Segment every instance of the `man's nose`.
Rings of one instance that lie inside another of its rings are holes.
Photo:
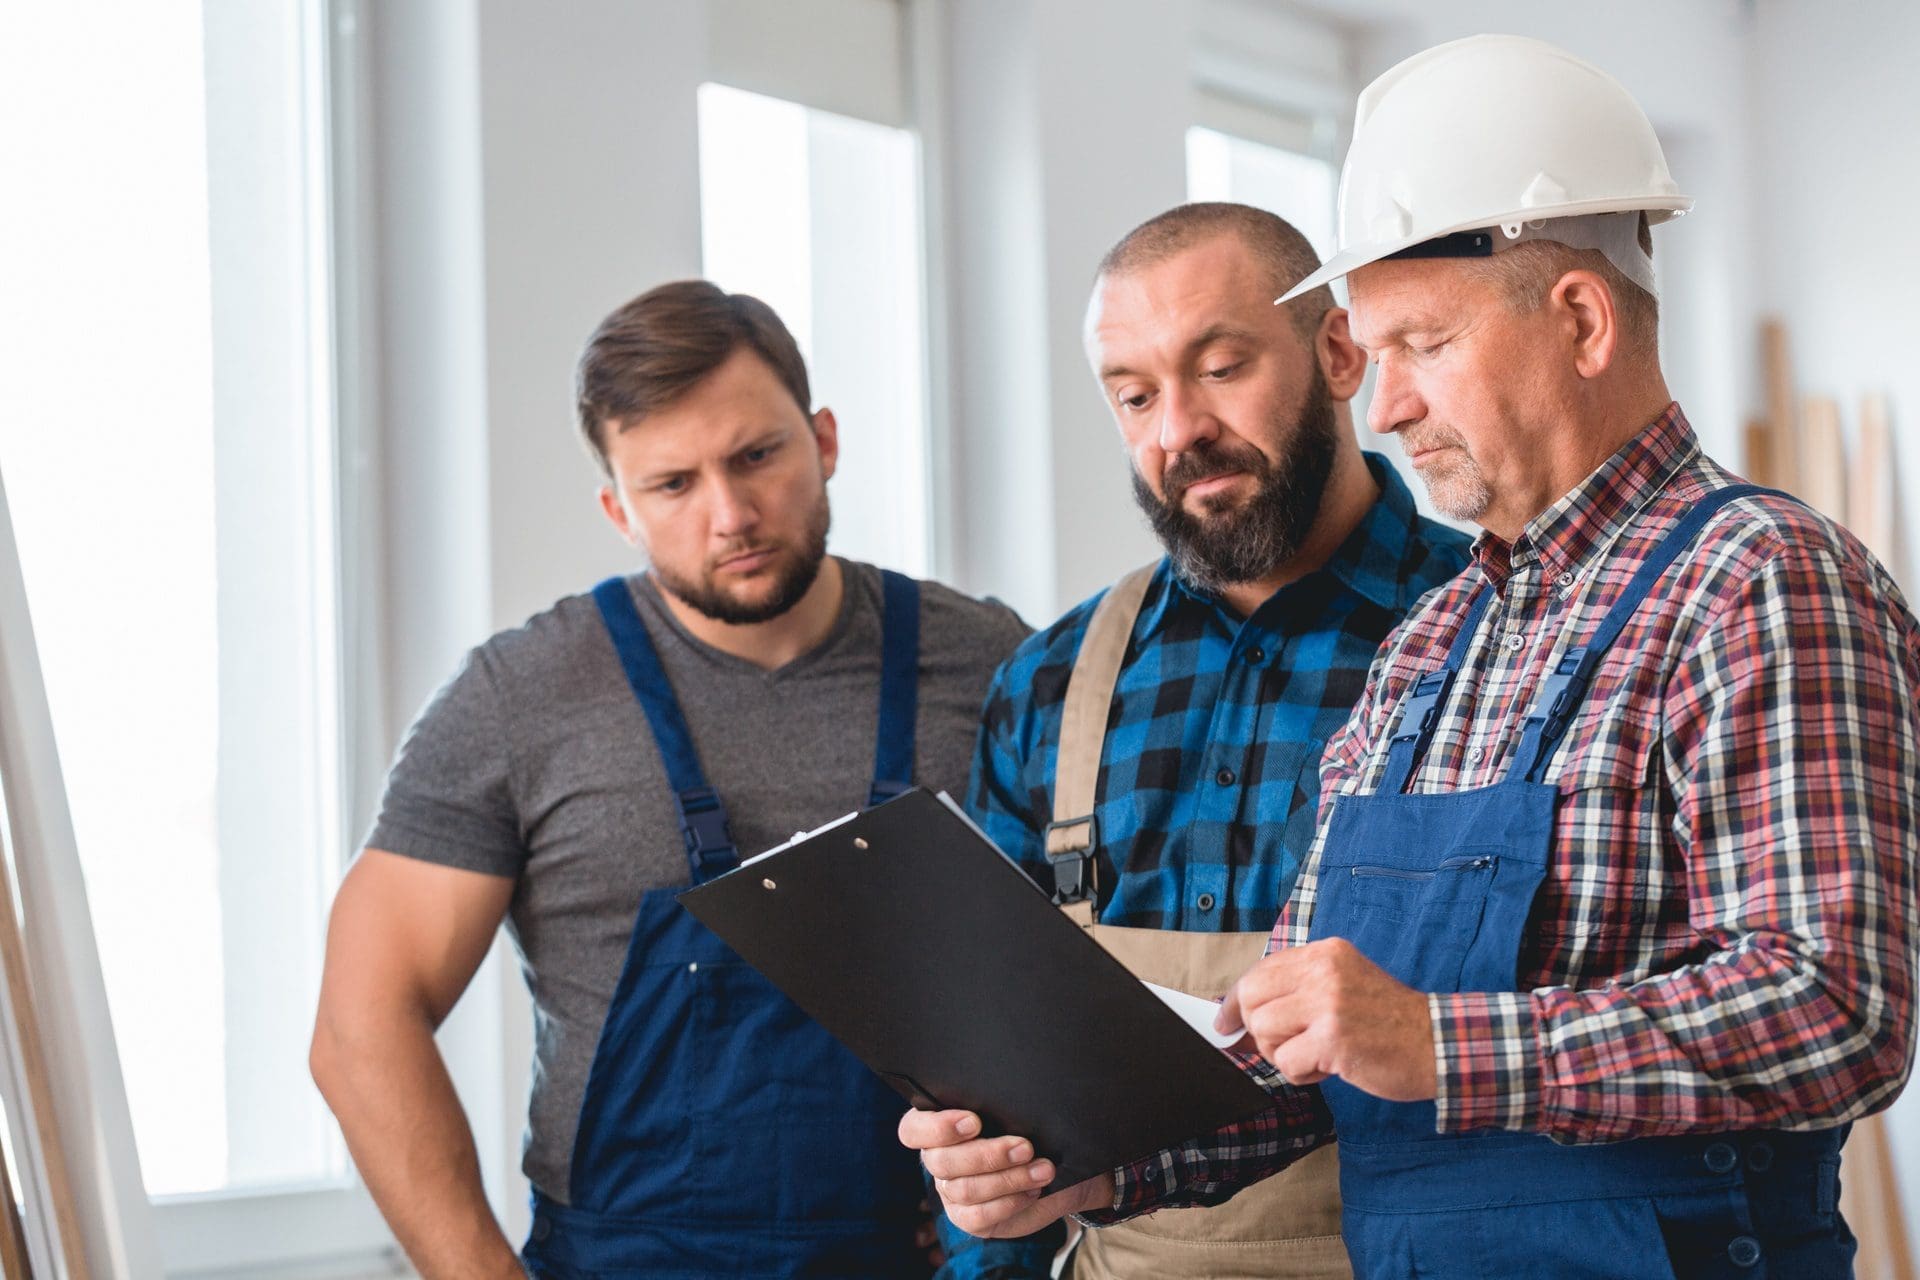
[[[1159,446],[1167,455],[1176,455],[1217,439],[1220,433],[1220,425],[1206,396],[1195,390],[1174,386],[1163,393],[1161,417],[1159,427]]]
[[[758,519],[757,505],[747,487],[730,478],[717,481],[711,489],[710,525],[712,533],[721,537],[736,537],[751,531]]]
[[[1390,434],[1405,424],[1418,421],[1426,416],[1426,406],[1397,360],[1382,359],[1377,362],[1374,392],[1368,408],[1368,424],[1371,430],[1380,434]]]

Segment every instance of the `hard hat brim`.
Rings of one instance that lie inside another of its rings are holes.
[[[1591,200],[1546,208],[1536,207],[1510,211],[1505,214],[1475,219],[1453,226],[1428,230],[1397,239],[1355,246],[1335,255],[1274,301],[1277,306],[1361,268],[1426,242],[1452,234],[1511,223],[1616,212],[1644,211],[1654,224],[1685,214],[1694,204],[1691,196],[1676,195],[1653,200],[1644,196],[1613,200]]]

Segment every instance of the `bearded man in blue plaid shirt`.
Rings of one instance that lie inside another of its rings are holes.
[[[1270,300],[1319,264],[1307,240],[1280,218],[1244,205],[1191,203],[1133,230],[1102,260],[1086,322],[1088,357],[1132,459],[1134,496],[1167,552],[1159,564],[1080,605],[1021,645],[999,670],[987,700],[967,807],[988,835],[1141,977],[1216,998],[1259,956],[1313,839],[1321,746],[1349,718],[1378,645],[1419,599],[1465,567],[1468,539],[1418,515],[1410,491],[1384,459],[1359,450],[1349,409],[1366,364],[1327,288],[1278,308]],[[1350,1274],[1339,1232],[1336,1164],[1331,1150],[1215,1210],[1174,1210],[1087,1236],[1074,1257],[1074,1276],[1215,1274],[1338,1277]],[[1088,768],[1098,759],[1089,815],[1061,803],[1063,708],[1098,605],[1130,585],[1138,608],[1104,627],[1119,663],[1106,704],[1104,740],[1078,744]],[[979,1242],[941,1220],[949,1278],[1046,1276],[1060,1231],[1022,1241]]]

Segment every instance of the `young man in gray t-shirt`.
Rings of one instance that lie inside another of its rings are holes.
[[[740,857],[855,809],[879,795],[889,744],[893,780],[958,791],[966,779],[978,710],[995,667],[1026,633],[1006,607],[824,555],[837,426],[829,410],[812,411],[806,371],[791,337],[767,307],[699,281],[667,285],[612,314],[589,341],[578,374],[582,429],[606,476],[600,501],[617,531],[647,554],[650,567],[624,581],[571,597],[473,650],[408,732],[389,777],[381,813],[334,906],[312,1063],[365,1181],[423,1276],[580,1275],[590,1270],[691,1275],[889,1272],[923,1264],[896,1200],[918,1186],[891,1128],[898,1100],[873,1096],[875,1084],[844,1052],[714,943],[672,901],[672,892]],[[535,1230],[523,1258],[508,1244],[486,1205],[469,1129],[432,1038],[504,921],[518,946],[536,1010],[536,1062],[524,1167],[536,1190]],[[917,673],[911,742],[881,741],[883,651]],[[687,769],[717,798],[731,830],[725,836],[687,799]],[[819,1164],[809,1134],[832,1128],[837,1161]],[[869,1129],[870,1155],[846,1155],[847,1131]],[[664,688],[672,711],[645,710],[637,696]],[[761,1119],[756,1141],[738,1142],[740,1115]]]

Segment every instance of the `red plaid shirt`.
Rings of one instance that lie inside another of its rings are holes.
[[[1908,1075],[1913,1046],[1916,813],[1920,813],[1920,628],[1888,574],[1850,534],[1798,504],[1768,496],[1738,500],[1720,513],[1657,583],[1603,663],[1548,775],[1559,789],[1554,853],[1523,938],[1519,992],[1431,994],[1440,1132],[1500,1128],[1589,1142],[1693,1131],[1828,1127],[1888,1106]],[[1376,790],[1392,718],[1412,680],[1440,665],[1483,581],[1497,589],[1411,790],[1428,794],[1484,786],[1503,778],[1544,672],[1597,625],[1642,560],[1698,497],[1735,479],[1704,455],[1676,404],[1510,544],[1483,534],[1471,569],[1427,598],[1381,649],[1359,707],[1324,755],[1319,835],[1270,945],[1307,941],[1327,820],[1342,796]],[[1334,1136],[1318,1090],[1288,1088],[1263,1060],[1243,1063],[1276,1097],[1272,1112],[1119,1170],[1114,1219],[1168,1205],[1217,1202]]]

